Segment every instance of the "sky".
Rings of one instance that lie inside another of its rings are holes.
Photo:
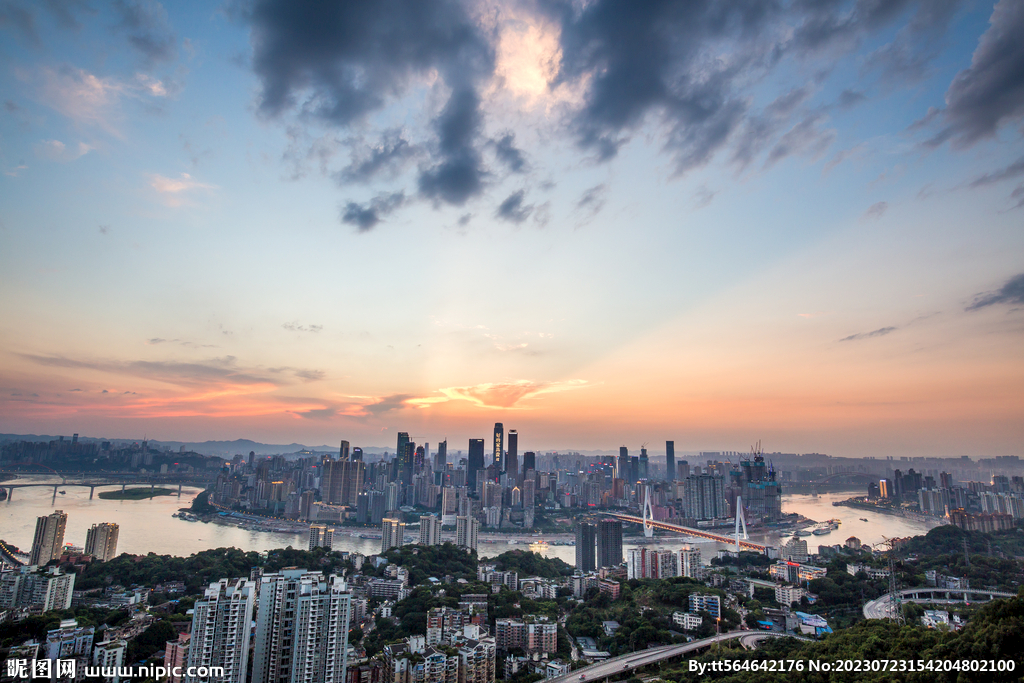
[[[766,450],[860,457],[1024,454],[1024,0],[696,0],[688,2],[532,1],[320,3],[273,0],[164,3],[153,0],[2,0],[0,18],[0,432],[188,440],[249,438],[270,443],[394,445],[397,433],[463,450],[468,438],[488,438],[495,421],[520,432],[520,450],[637,448],[744,451],[759,439]]]

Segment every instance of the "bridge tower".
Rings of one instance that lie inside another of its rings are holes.
[[[653,511],[650,496],[650,486],[645,484],[645,498],[643,506],[643,527],[645,537],[652,538],[654,533],[653,518]]]
[[[742,534],[743,540],[748,540],[748,535],[742,496],[737,496],[736,503],[735,526],[735,548],[736,552],[740,552],[740,530],[742,525]]]

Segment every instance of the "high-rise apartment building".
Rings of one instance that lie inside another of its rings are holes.
[[[247,677],[250,635],[256,586],[246,579],[222,579],[206,588],[202,599],[195,602],[188,659],[188,667],[223,667],[224,675],[217,679],[218,683],[246,683]],[[207,680],[195,676],[185,677],[185,683],[203,683]]]
[[[346,450],[346,458],[338,461],[325,457],[322,463],[321,496],[324,503],[356,507],[358,500],[358,495],[363,489],[365,466],[363,462],[348,459]]]
[[[496,479],[504,470],[504,428],[502,423],[495,423],[493,435],[493,460],[495,475]]]
[[[584,572],[593,571],[596,569],[595,546],[596,542],[596,527],[593,523],[587,522],[580,522],[576,528],[575,553],[576,560],[575,565],[577,569]]]
[[[469,445],[467,466],[468,470],[467,477],[468,486],[471,491],[475,491],[477,487],[479,471],[484,469],[484,439],[469,439]]]
[[[252,683],[346,683],[348,637],[351,615],[351,595],[345,581],[336,575],[324,577],[321,572],[313,572],[303,569],[284,569],[280,573],[264,575],[261,579],[253,660]]]
[[[724,494],[724,482],[722,477],[706,474],[702,475],[693,475],[687,478],[685,487],[686,517],[695,520],[708,520],[728,517],[729,506]]]
[[[33,565],[26,565],[13,570],[0,572],[0,608],[19,608],[32,609],[44,612],[55,610],[70,609],[76,574],[72,573],[65,574],[56,567],[40,569]]]
[[[322,524],[311,524],[309,528],[308,547],[310,551],[316,548],[332,549],[333,541],[333,527]]]
[[[35,533],[29,561],[29,565],[44,565],[52,560],[60,557],[63,546],[67,515],[61,510],[55,510],[52,514],[37,518]]]
[[[467,548],[474,551],[477,549],[480,523],[476,518],[468,516],[458,516],[456,519],[456,545]]]
[[[404,537],[405,523],[398,519],[390,518],[384,518],[382,521],[382,542],[381,553],[386,552],[388,549],[402,546],[404,542]]]
[[[165,642],[164,666],[171,672],[168,676],[167,683],[181,683],[184,679],[184,672],[187,662],[190,645],[191,634],[187,633],[180,633],[175,640]]]
[[[597,527],[597,554],[596,563],[597,567],[612,567],[620,565],[623,561],[622,544],[622,522],[617,520],[605,519],[599,521]]]
[[[702,578],[702,573],[703,569],[701,559],[701,553],[700,548],[690,547],[685,547],[679,551],[680,576],[697,579]]]
[[[670,482],[674,481],[676,478],[676,473],[674,447],[674,441],[666,441],[666,475],[665,479]]]
[[[440,517],[432,515],[425,515],[420,517],[420,523],[419,544],[431,546],[440,545],[442,542],[442,521]]]
[[[115,558],[119,532],[119,525],[115,523],[93,524],[87,532],[84,550],[85,554],[93,556],[95,560],[105,562]]]

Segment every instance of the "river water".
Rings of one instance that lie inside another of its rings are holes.
[[[180,498],[176,495],[136,501],[89,499],[88,488],[65,487],[66,494],[54,496],[52,487],[16,488],[12,498],[0,503],[0,539],[27,552],[31,546],[37,518],[61,508],[68,516],[64,542],[84,546],[86,532],[93,523],[112,522],[119,524],[118,552],[185,556],[202,550],[221,547],[235,547],[248,551],[260,551],[291,546],[302,549],[307,543],[305,534],[251,531],[231,526],[185,521],[170,516],[181,507],[187,507],[200,489],[184,487]],[[831,503],[857,495],[857,491],[824,493],[816,497],[806,494],[783,495],[783,512],[796,512],[813,520],[842,519],[841,527],[829,535],[805,537],[813,553],[819,544],[834,545],[853,535],[869,545],[879,543],[885,537],[922,535],[937,524],[845,507],[834,507]],[[534,549],[548,557],[557,557],[571,564],[575,562],[575,548],[570,545],[531,546],[526,539],[515,542],[481,542],[477,549],[481,557],[491,557],[512,549]],[[380,541],[337,533],[334,538],[334,549],[367,554],[379,553]],[[659,537],[658,548],[680,548],[694,541],[684,538]],[[729,546],[712,542],[700,542],[705,562],[719,549]],[[23,476],[16,483],[55,483],[52,478]],[[779,535],[751,536],[755,542],[779,545]],[[627,536],[624,540],[624,551],[636,546]],[[119,490],[121,486],[97,487],[96,491]]]

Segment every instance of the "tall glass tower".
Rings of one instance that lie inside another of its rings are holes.
[[[504,428],[502,423],[495,423],[494,427],[493,444],[493,463],[495,467],[495,475],[497,476],[504,471]]]

